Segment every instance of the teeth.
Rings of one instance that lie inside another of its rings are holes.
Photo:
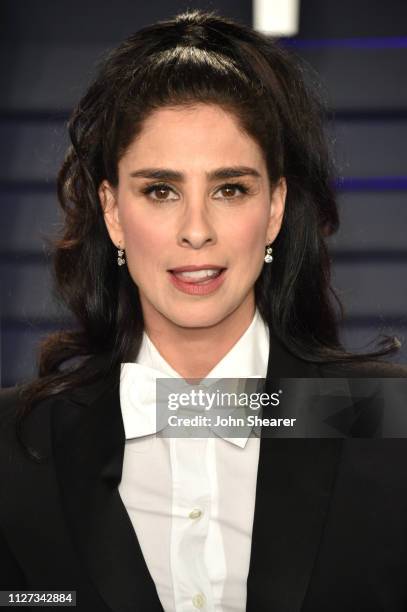
[[[175,272],[176,276],[185,277],[183,278],[199,279],[218,276],[220,274],[221,270],[209,269],[203,269],[205,270],[189,271],[179,272]]]

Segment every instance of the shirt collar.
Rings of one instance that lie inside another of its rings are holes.
[[[164,359],[146,333],[144,331],[142,342],[137,359],[135,363],[123,363],[121,367],[120,392],[121,407],[126,439],[152,434],[158,430],[155,415],[155,397],[152,390],[155,389],[155,377],[181,378],[180,374]],[[249,326],[240,338],[224,357],[220,360],[208,374],[206,378],[235,378],[266,377],[269,354],[269,331],[257,308]],[[229,442],[244,447],[250,434],[249,428],[243,438],[223,438]]]

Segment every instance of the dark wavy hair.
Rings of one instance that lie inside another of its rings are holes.
[[[272,266],[264,266],[255,284],[256,306],[274,334],[290,352],[304,360],[318,362],[363,360],[367,354],[351,354],[344,349],[338,338],[338,324],[344,312],[330,284],[330,264],[325,238],[338,229],[338,213],[332,186],[333,168],[323,129],[323,106],[319,100],[316,87],[307,85],[300,62],[265,35],[213,12],[191,10],[139,30],[104,59],[95,79],[75,109],[68,124],[71,143],[58,177],[58,197],[65,216],[63,233],[55,245],[54,260],[57,291],[76,319],[78,328],[49,335],[41,347],[38,378],[25,389],[25,414],[41,399],[88,381],[96,373],[87,366],[90,359],[68,361],[73,358],[106,354],[109,371],[136,357],[142,340],[143,318],[137,286],[133,283],[126,266],[117,267],[116,252],[107,232],[98,195],[99,184],[106,178],[114,187],[118,181],[118,161],[142,128],[144,120],[156,109],[166,106],[213,103],[234,114],[240,125],[260,146],[265,156],[271,187],[282,177],[286,177],[288,190],[282,227],[273,245],[276,256]],[[398,340],[387,338],[376,351],[368,354],[370,359],[398,350]]]

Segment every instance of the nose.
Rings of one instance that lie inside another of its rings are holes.
[[[196,249],[202,248],[205,245],[215,244],[216,240],[216,234],[215,229],[209,218],[209,214],[204,202],[199,202],[192,205],[188,204],[180,223],[177,239],[178,244],[183,247],[188,247]]]

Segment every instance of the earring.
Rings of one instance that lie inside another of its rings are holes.
[[[125,264],[126,262],[125,258],[124,257],[124,249],[121,249],[120,245],[120,243],[118,247],[117,260],[118,266],[121,266]]]
[[[266,246],[266,254],[264,258],[264,261],[267,263],[271,263],[273,260],[272,251],[272,247],[270,246]]]

